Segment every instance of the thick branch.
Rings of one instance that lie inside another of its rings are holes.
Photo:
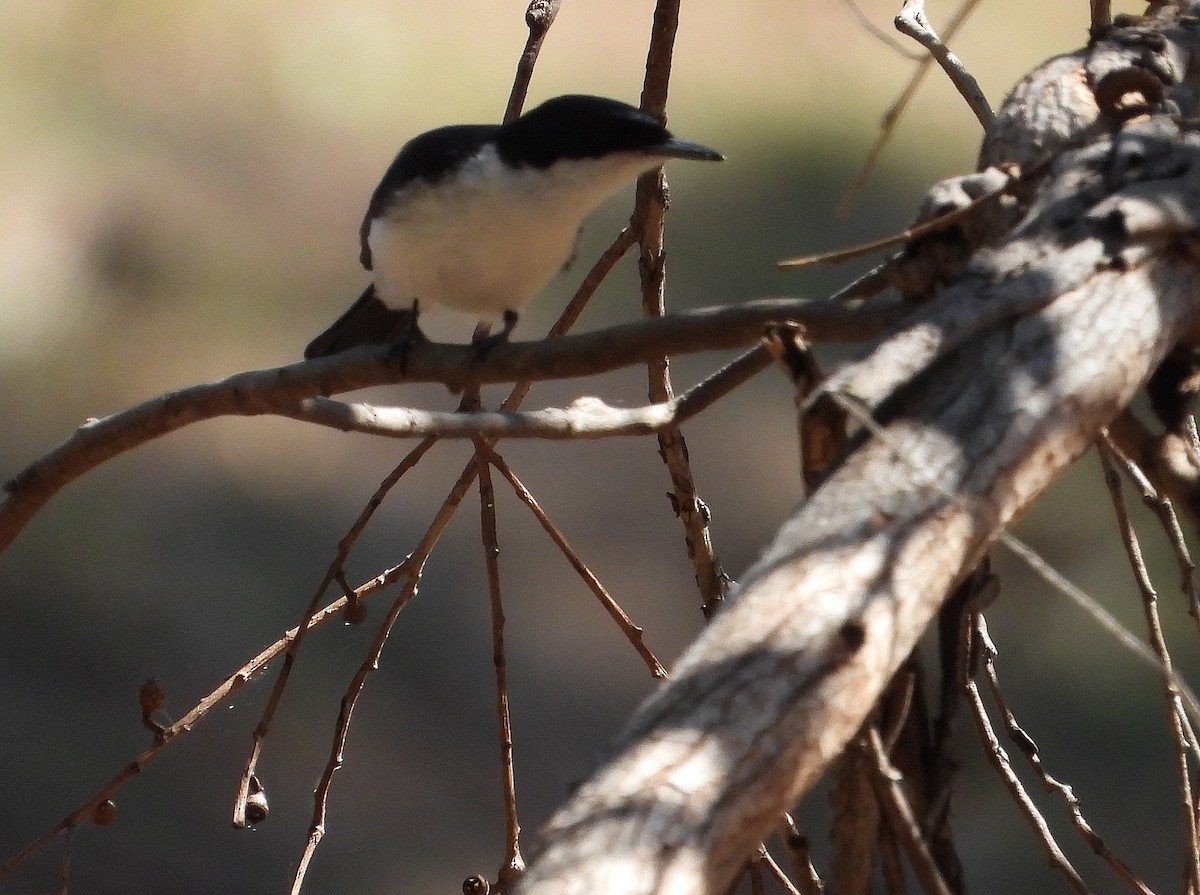
[[[812,342],[860,342],[873,337],[901,315],[896,305],[885,303],[869,308],[851,309],[832,303],[792,299],[761,299],[734,305],[700,308],[552,339],[495,345],[482,356],[472,346],[437,343],[415,344],[402,359],[385,348],[359,349],[332,357],[242,376],[273,376],[288,382],[296,399],[319,394],[330,395],[378,385],[412,382],[443,383],[457,391],[470,383],[486,384],[525,381],[542,381],[591,376],[667,356],[740,347],[757,342],[766,327],[777,324],[798,324]]]
[[[907,380],[892,376],[876,415],[877,431],[864,431],[836,470],[784,526],[762,560],[744,576],[740,590],[618,738],[611,757],[550,821],[545,851],[535,859],[517,892],[524,895],[724,892],[761,837],[823,773],[864,719],[953,586],[972,569],[1003,528],[1021,514],[1125,406],[1163,356],[1200,316],[1200,272],[1187,248],[1197,236],[1200,166],[1190,140],[1160,121],[1058,160],[1055,202],[1038,203],[1010,240],[988,257],[994,276],[985,281],[970,270],[960,280],[1019,313],[991,318],[975,333],[959,331]],[[1027,305],[1031,266],[1045,263],[1051,247],[1067,257],[1084,245],[1099,248],[1089,273]],[[1142,227],[1138,215],[1158,208],[1161,226]],[[1114,168],[1112,161],[1128,151],[1137,168]]]

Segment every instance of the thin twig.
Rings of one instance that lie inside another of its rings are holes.
[[[371,672],[377,668],[378,657],[400,611],[415,594],[423,569],[424,557],[410,566],[406,583],[378,630],[368,658],[359,667],[342,699],[331,750],[326,766],[314,793],[314,808],[306,844],[297,865],[291,889],[291,895],[299,895],[310,863],[325,833],[328,802],[334,775],[343,763],[344,749],[349,730],[353,710]]]
[[[493,452],[488,455],[491,463],[511,485],[518,497],[528,508],[583,581],[596,597],[640,655],[654,677],[661,679],[667,677],[666,670],[644,642],[643,629],[633,622],[590,569],[578,555],[562,533],[542,509],[540,505],[502,457]]]
[[[796,886],[779,865],[764,845],[760,847],[757,858],[757,863],[765,867],[787,895],[802,895]]]
[[[529,32],[525,46],[520,57],[503,120],[507,123],[520,115],[525,101],[529,85],[543,41],[559,10],[560,0],[531,0],[525,14],[525,19]]]
[[[672,484],[671,498],[673,510],[684,526],[687,553],[693,564],[705,618],[711,618],[724,600],[731,582],[722,568],[712,543],[709,510],[699,495],[691,470],[685,438],[679,428],[667,428],[658,432],[659,453],[667,466]],[[637,235],[640,248],[639,261],[643,314],[653,319],[665,316],[665,253],[663,247],[666,211],[669,203],[669,191],[662,167],[639,177],[631,226]],[[679,0],[658,0],[655,7],[641,98],[641,109],[665,120],[674,44],[679,18]],[[671,401],[672,391],[667,354],[647,359],[648,395],[653,403]]]
[[[339,542],[336,554],[307,606],[297,627],[298,635],[291,641],[253,735],[252,747],[240,780],[233,813],[233,826],[240,828],[247,827],[246,806],[250,791],[250,780],[256,776],[258,762],[276,712],[280,704],[302,643],[309,628],[310,621],[317,612],[330,586],[335,580],[344,581],[344,563],[370,519],[399,479],[416,465],[436,440],[429,437],[413,448],[383,481],[368,501],[351,527]]]
[[[312,857],[324,834],[328,797],[334,774],[341,765],[343,752],[353,709],[371,672],[378,668],[378,661],[393,626],[400,612],[415,593],[426,562],[442,533],[471,487],[477,474],[477,466],[472,462],[460,475],[421,539],[408,558],[405,585],[378,628],[367,656],[359,667],[343,697],[329,758],[314,795],[314,810],[308,838],[293,880],[292,895],[298,895]]]
[[[865,736],[864,748],[869,759],[870,777],[878,799],[885,812],[889,827],[900,842],[919,881],[929,895],[952,895],[952,891],[942,876],[903,787],[903,776],[891,763],[877,727],[871,726]]]
[[[1194,809],[1194,793],[1188,761],[1189,741],[1184,729],[1186,718],[1179,695],[1173,684],[1173,664],[1163,632],[1158,609],[1158,597],[1145,564],[1138,539],[1129,516],[1122,489],[1117,464],[1123,459],[1102,439],[1098,444],[1098,453],[1104,473],[1104,480],[1110,494],[1122,539],[1142,600],[1150,643],[1164,670],[1163,681],[1168,728],[1171,732],[1181,802],[1187,836],[1186,847],[1188,882],[1193,891],[1200,891],[1200,853]]]
[[[293,628],[230,675],[172,725],[163,729],[152,745],[129,762],[89,799],[19,852],[0,865],[0,880],[13,871],[60,835],[77,827],[89,819],[100,804],[114,797],[121,788],[143,770],[181,734],[190,730],[213,709],[221,705],[250,682],[263,674],[272,662],[282,654],[297,635],[299,629]],[[400,580],[407,568],[407,563],[401,563],[361,586],[356,593],[362,599]],[[336,617],[348,603],[347,598],[340,597],[314,614],[307,628],[315,628]]]
[[[1007,177],[997,187],[963,205],[938,216],[916,223],[891,236],[849,248],[787,259],[777,262],[779,270],[792,270],[803,269],[820,264],[839,264],[898,245],[906,245],[917,239],[945,230],[993,203],[1006,193],[1012,187],[1012,177]]]
[[[1007,703],[1000,685],[995,659],[997,651],[987,634],[986,625],[981,615],[976,621],[976,631],[980,642],[986,644],[982,649],[981,664],[991,695],[1001,713],[1010,739],[1014,742],[1038,775],[1045,790],[1059,795],[1067,806],[1073,825],[1095,854],[1107,863],[1122,881],[1138,895],[1153,895],[1152,891],[1118,858],[1112,853],[1083,816],[1081,803],[1074,793],[1072,787],[1059,781],[1046,770],[1035,741],[1020,725]]]
[[[566,407],[527,411],[481,410],[470,413],[426,410],[359,403],[350,404],[322,398],[309,399],[283,415],[332,428],[393,438],[425,436],[436,438],[525,438],[559,440],[577,440],[653,434],[680,425],[770,365],[772,357],[761,346],[746,353],[681,396],[660,404],[631,408],[615,407],[596,397],[581,397]]]
[[[845,216],[860,194],[870,174],[875,168],[884,149],[890,141],[900,117],[912,101],[921,83],[932,67],[934,60],[932,56],[925,56],[917,65],[910,79],[899,96],[883,114],[879,136],[869,151],[865,160],[840,201],[836,213]],[[950,41],[977,5],[980,0],[966,0],[946,26],[943,41]]]
[[[519,878],[525,867],[519,844],[520,828],[517,809],[513,760],[513,741],[509,705],[505,641],[504,637],[505,621],[499,566],[499,544],[495,508],[495,497],[488,458],[495,456],[482,439],[477,439],[475,454],[479,488],[481,535],[487,576],[491,619],[493,664],[506,828],[506,857],[496,879],[501,891],[508,891]]]
[[[1103,436],[1105,444],[1113,451],[1120,462],[1122,469],[1138,490],[1144,503],[1158,518],[1171,546],[1180,571],[1180,586],[1188,602],[1188,610],[1194,623],[1200,624],[1200,592],[1196,580],[1196,565],[1192,558],[1173,502],[1169,495],[1162,493],[1136,459],[1129,454],[1127,442],[1118,442],[1112,427]],[[1121,416],[1127,420],[1131,415],[1128,411]]]
[[[785,813],[779,837],[783,843],[790,867],[801,895],[824,895],[824,885],[813,864],[808,838],[804,835],[793,817]]]
[[[1013,770],[1007,753],[997,736],[989,718],[977,685],[973,679],[969,678],[963,682],[969,708],[984,746],[985,755],[1008,789],[1021,814],[1032,829],[1051,865],[1078,895],[1089,895],[1090,890],[1062,851],[1037,807]],[[995,654],[995,648],[987,634],[987,629],[982,617],[977,615],[975,633],[975,654],[986,666]]]
[[[985,131],[992,125],[995,115],[975,78],[968,72],[963,64],[939,37],[925,15],[924,0],[904,0],[902,10],[895,20],[896,29],[915,40],[927,49],[950,79],[952,83],[966,101]],[[976,0],[967,0],[962,9],[970,8]]]

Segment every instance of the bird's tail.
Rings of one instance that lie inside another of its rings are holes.
[[[379,299],[372,283],[356,302],[324,332],[310,342],[304,352],[305,360],[332,355],[361,345],[384,344],[398,341],[415,326],[414,313],[409,309],[398,310],[390,308]]]

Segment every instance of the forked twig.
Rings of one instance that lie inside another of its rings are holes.
[[[1052,868],[1058,872],[1078,895],[1089,895],[1090,890],[1060,848],[1044,818],[1018,778],[990,720],[975,680],[969,677],[963,683],[970,711],[983,744],[986,757],[1008,789],[1020,813],[1032,829]],[[986,667],[996,653],[994,644],[990,640],[983,617],[978,615],[975,622],[973,650],[976,658]]]
[[[252,747],[240,780],[234,806],[233,825],[239,828],[247,827],[246,806],[250,791],[250,781],[256,776],[257,764],[276,712],[281,702],[301,645],[310,627],[309,623],[318,610],[321,602],[333,581],[344,582],[344,563],[368,523],[389,492],[404,475],[415,466],[436,441],[429,437],[412,449],[378,487],[346,534],[339,542],[336,555],[309,602],[297,627],[298,634],[290,643],[272,689],[253,734]]]
[[[590,590],[613,619],[642,658],[654,677],[661,679],[666,678],[666,670],[646,645],[643,638],[643,629],[633,622],[577,553],[532,495],[502,457],[490,451],[488,457],[490,462],[512,486],[517,496],[531,511],[539,523]]]
[[[903,787],[904,776],[892,765],[877,727],[871,726],[864,737],[863,747],[869,760],[870,778],[880,804],[883,808],[890,828],[902,846],[916,875],[929,895],[952,895],[952,891],[943,877]]]
[[[127,764],[90,798],[27,846],[0,865],[0,878],[5,877],[60,835],[76,828],[91,819],[98,806],[113,798],[122,787],[144,769],[181,734],[190,730],[211,711],[265,672],[270,663],[280,656],[298,634],[298,629],[293,628],[226,678],[211,692],[173,724],[164,728],[153,744]],[[401,563],[360,587],[357,593],[361,599],[392,584],[406,573],[407,563]],[[336,617],[348,603],[347,598],[340,597],[314,614],[308,627],[315,628]]]
[[[355,674],[343,698],[329,759],[314,795],[314,810],[307,841],[296,870],[291,891],[292,895],[298,895],[312,857],[324,834],[328,797],[334,774],[341,765],[344,745],[348,733],[352,712],[369,676],[378,666],[378,661],[393,626],[400,612],[415,593],[423,571],[424,565],[444,530],[468,492],[477,474],[477,466],[471,463],[460,475],[418,544],[408,558],[405,586],[392,605],[379,627],[366,657]]]
[[[980,658],[982,667],[991,695],[1002,715],[1008,734],[1037,774],[1045,790],[1060,795],[1070,814],[1073,826],[1096,855],[1108,864],[1117,876],[1137,895],[1153,895],[1152,890],[1131,871],[1107,846],[1084,817],[1081,804],[1070,785],[1062,783],[1046,770],[1035,741],[1020,725],[1007,703],[1002,691],[995,662],[997,651],[988,634],[983,617],[979,616],[976,623],[977,643],[982,644]]]

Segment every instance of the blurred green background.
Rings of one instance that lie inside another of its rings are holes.
[[[441,123],[498,119],[524,39],[523,2],[40,0],[2,0],[0,115],[0,457],[6,477],[65,438],[80,421],[186,385],[289,361],[362,290],[356,229],[376,179],[406,138]],[[162,680],[174,718],[296,620],[358,509],[408,445],[270,419],[237,419],[197,425],[112,461],[59,494],[0,560],[0,852],[8,856],[80,803],[147,744],[134,694],[146,677]],[[822,296],[855,272],[842,269],[780,275],[776,259],[882,236],[905,224],[930,181],[971,169],[979,136],[973,117],[940,76],[931,76],[849,218],[832,213],[913,64],[867,35],[839,1],[684,5],[669,106],[672,129],[727,153],[724,166],[673,166],[668,300],[675,308],[777,294]],[[454,892],[469,873],[493,875],[503,853],[489,633],[474,500],[448,530],[360,702],[307,892]],[[268,685],[250,686],[173,747],[119,795],[119,823],[75,835],[70,863],[72,893],[285,891],[305,836],[340,697],[383,611],[377,600],[364,627],[328,626],[308,643],[260,769],[273,801],[270,821],[249,834],[229,829],[230,801]],[[1100,834],[1154,885],[1174,887],[1182,858],[1169,757],[1153,676],[1096,633],[1094,624],[1001,556],[1005,593],[990,615],[1014,701],[1052,768],[1074,784]],[[528,841],[652,684],[631,650],[525,512],[498,481],[519,796]],[[650,440],[504,445],[504,454],[668,662],[701,626],[697,599],[661,463]],[[793,405],[784,378],[769,372],[686,429],[723,565],[736,577],[752,562],[797,498]],[[637,100],[653,4],[647,0],[565,3],[540,59],[529,102],[572,91]],[[1093,459],[1087,459],[1020,525],[1020,533],[1133,626],[1141,618]],[[1047,888],[1054,878],[964,729],[958,822],[970,889],[985,894]],[[954,44],[995,105],[1028,67],[1085,42],[1087,3],[985,3]],[[442,444],[395,491],[349,563],[353,583],[399,561],[418,537],[469,453],[461,444]],[[591,219],[578,265],[524,315],[516,337],[534,339],[629,213],[631,191]],[[526,406],[559,404],[582,392],[633,405],[645,400],[643,372],[536,388]],[[626,258],[583,319],[584,328],[634,317],[638,308],[635,265]],[[1184,661],[1196,650],[1159,537],[1147,544]],[[3,882],[0,892],[53,891],[64,855],[60,841]],[[455,400],[440,388],[374,390],[373,401],[451,408]],[[704,356],[675,363],[676,383],[684,387],[724,359]],[[1046,810],[1085,874],[1097,870],[1053,806]],[[452,317],[430,324],[434,336],[465,341],[470,323]],[[886,29],[899,3],[862,0],[867,15]],[[1095,891],[1117,891],[1101,872]],[[804,806],[819,819],[820,795]],[[950,11],[931,3],[936,24]]]

